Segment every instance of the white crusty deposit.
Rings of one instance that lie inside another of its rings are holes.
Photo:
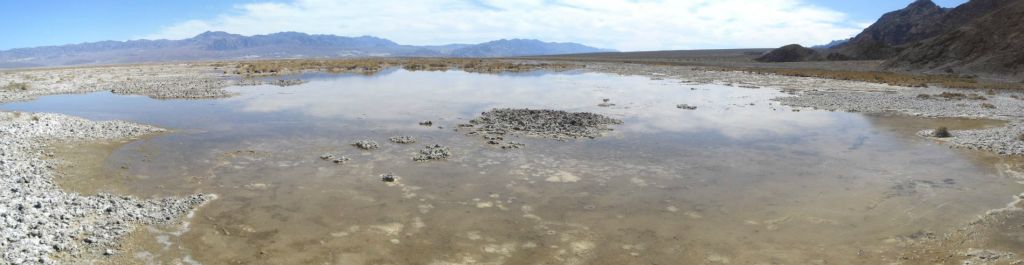
[[[636,75],[644,75],[659,79],[677,79],[687,83],[711,83],[750,88],[768,87],[780,89],[792,95],[773,99],[787,106],[812,108],[835,111],[857,112],[869,114],[894,114],[935,118],[959,118],[1008,120],[1008,126],[988,129],[955,131],[947,142],[955,147],[982,150],[1005,155],[1024,155],[1024,110],[1024,94],[1020,91],[954,89],[938,87],[918,88],[856,81],[763,74],[735,71],[717,71],[699,67],[643,65],[633,64],[598,64],[589,64],[587,69],[592,71]]]
[[[43,159],[45,144],[60,141],[88,141],[126,139],[161,131],[160,128],[121,121],[110,121],[98,122],[56,114],[39,114],[0,112],[0,197],[0,264],[60,264],[59,258],[81,259],[93,255],[108,255],[116,253],[120,239],[133,230],[137,225],[170,222],[175,220],[206,200],[206,196],[198,195],[182,198],[145,199],[107,194],[88,196],[62,190],[55,183],[54,162]]]

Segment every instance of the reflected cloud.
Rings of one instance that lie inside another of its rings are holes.
[[[503,107],[526,108],[549,108],[573,111],[593,111],[628,121],[617,130],[635,133],[658,133],[662,132],[699,133],[712,131],[733,139],[784,136],[833,125],[838,121],[836,115],[853,115],[824,112],[806,112],[796,113],[769,100],[784,94],[771,89],[749,89],[718,85],[683,85],[671,80],[651,80],[645,77],[593,73],[577,74],[513,75],[476,74],[457,71],[439,72],[413,72],[399,70],[373,76],[347,76],[317,79],[302,85],[284,88],[268,86],[236,88],[243,95],[226,100],[238,103],[244,112],[297,112],[313,117],[331,119],[362,119],[383,123],[406,123],[419,120],[467,120],[486,110]],[[685,110],[676,108],[677,103],[698,106],[697,110]],[[607,97],[615,106],[604,108],[596,105]]]

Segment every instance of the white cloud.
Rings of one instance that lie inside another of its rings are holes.
[[[387,38],[402,44],[417,44],[474,43],[504,38],[535,38],[547,41],[568,41],[621,50],[650,50],[751,47],[774,47],[792,43],[821,44],[837,39],[848,38],[861,30],[845,14],[806,3],[802,0],[566,0],[543,1],[473,0],[421,0],[415,1],[393,0],[358,1],[297,0],[289,3],[258,3],[241,5],[214,18],[187,21],[166,27],[142,38],[184,39],[208,30],[216,30],[248,35],[288,31],[349,36],[370,35]]]

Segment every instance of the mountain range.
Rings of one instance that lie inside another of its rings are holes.
[[[884,14],[877,21],[849,40],[824,47],[819,47],[811,52],[800,46],[788,45],[757,59],[766,62],[833,60],[886,60],[881,66],[888,70],[904,70],[937,73],[976,73],[1000,75],[1022,75],[1024,69],[1024,0],[972,0],[954,8],[943,8],[928,0],[917,0],[902,9]]]
[[[285,32],[262,35],[246,36],[221,32],[206,32],[191,38],[180,40],[152,40],[106,41],[67,45],[12,49],[0,52],[0,68],[12,68],[79,65],[208,60],[263,59],[274,58],[393,57],[499,57],[604,52],[611,51],[574,43],[545,42],[531,39],[505,39],[476,44],[455,44],[431,46],[402,45],[386,39],[371,36],[351,37]]]

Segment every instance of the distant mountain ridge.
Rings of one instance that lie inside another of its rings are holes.
[[[74,65],[210,60],[250,59],[263,58],[325,58],[348,57],[495,57],[586,53],[610,51],[575,43],[556,43],[525,39],[505,39],[476,44],[456,44],[428,46],[402,45],[386,39],[370,36],[350,37],[331,35],[309,34],[297,32],[283,32],[264,35],[247,36],[216,31],[208,31],[189,39],[177,40],[152,40],[106,41],[76,44],[13,49],[0,52],[0,68],[33,67]]]

